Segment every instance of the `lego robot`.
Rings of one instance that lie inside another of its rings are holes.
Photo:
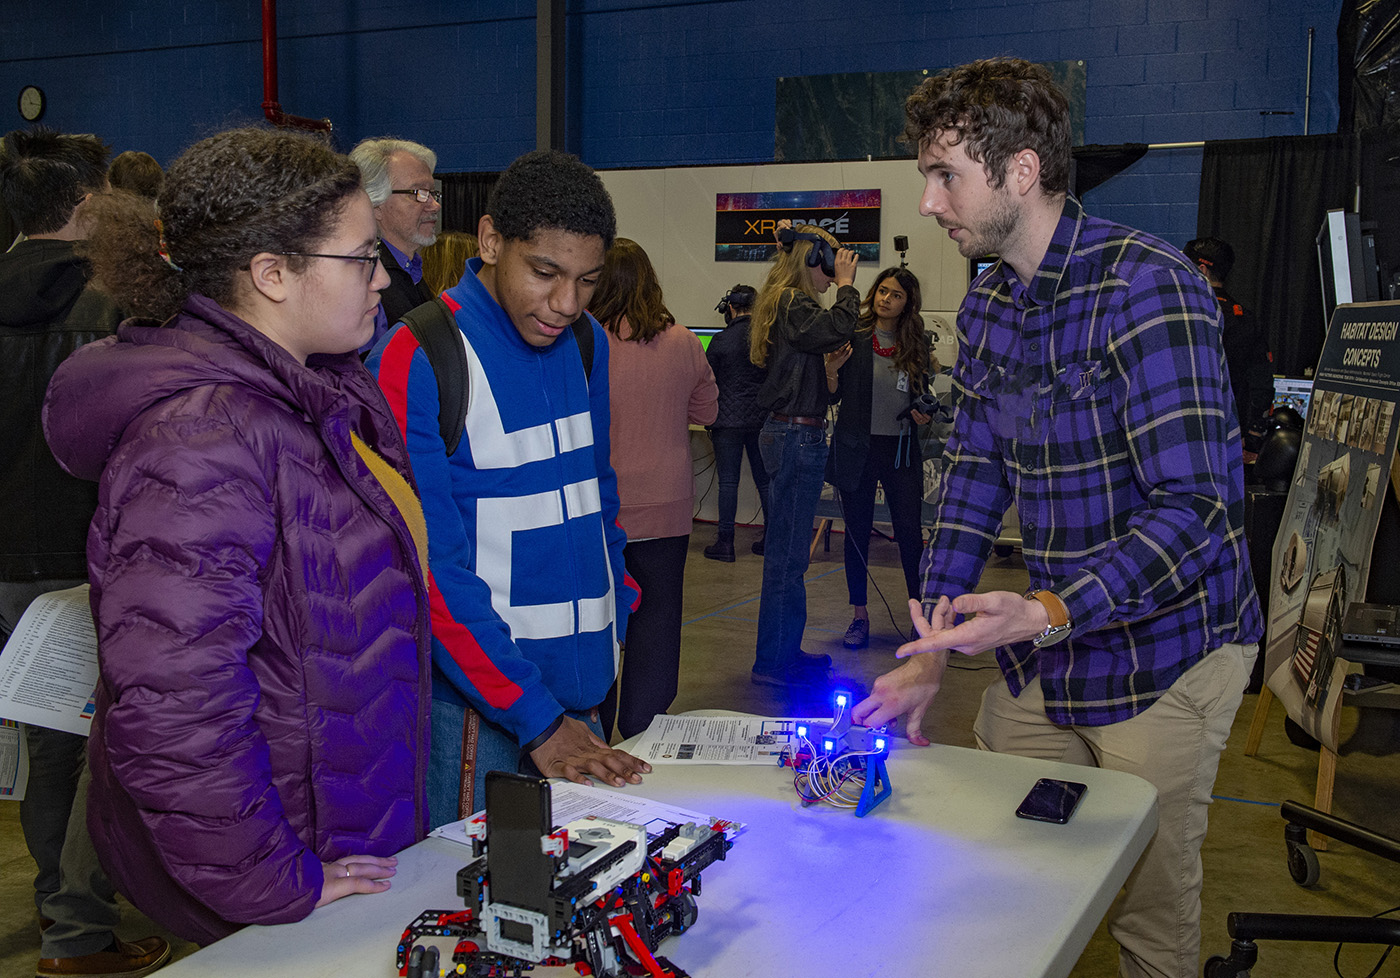
[[[405,929],[395,955],[399,975],[405,978],[437,978],[442,975],[508,978],[530,972],[536,965],[573,966],[577,974],[609,978],[644,975],[654,978],[686,978],[688,974],[655,953],[661,939],[688,929],[696,919],[701,870],[724,857],[732,844],[720,831],[693,823],[673,825],[649,841],[644,826],[596,817],[577,819],[557,829],[553,828],[549,782],[497,771],[487,774],[486,812],[466,824],[474,859],[457,873],[457,890],[466,910],[426,910]]]

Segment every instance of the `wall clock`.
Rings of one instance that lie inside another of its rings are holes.
[[[30,122],[38,120],[44,113],[46,106],[46,98],[42,89],[33,85],[28,85],[21,89],[18,100],[18,108],[23,119]]]

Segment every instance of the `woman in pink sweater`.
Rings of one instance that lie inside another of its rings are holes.
[[[612,456],[621,504],[619,520],[629,539],[624,552],[627,571],[641,587],[641,601],[628,622],[620,681],[603,705],[604,729],[611,733],[612,705],[617,702],[617,728],[624,738],[645,731],[653,716],[666,711],[677,693],[684,571],[693,514],[693,482],[688,424],[712,424],[717,414],[718,388],[697,336],[676,323],[666,307],[657,275],[645,251],[634,241],[619,237],[609,251],[589,310],[608,332]]]

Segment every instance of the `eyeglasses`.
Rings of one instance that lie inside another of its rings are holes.
[[[381,259],[377,243],[374,251],[372,255],[347,255],[316,253],[284,252],[278,254],[288,256],[329,258],[350,261],[362,262],[366,270],[366,280],[372,280],[376,269]]]
[[[391,194],[398,194],[413,195],[417,203],[422,204],[427,204],[430,199],[441,204],[442,196],[442,191],[438,190],[420,189],[398,189],[391,190]]]

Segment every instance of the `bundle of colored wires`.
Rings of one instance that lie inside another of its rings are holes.
[[[801,747],[798,753],[811,759],[800,767],[794,762],[794,787],[804,804],[824,802],[840,808],[857,808],[865,784],[867,768],[863,758],[879,755],[880,751],[857,751],[849,750],[834,755],[825,749],[819,751],[806,734],[806,728],[799,726],[798,731]],[[845,711],[846,698],[838,697],[836,714],[832,722],[832,728],[837,728]]]

